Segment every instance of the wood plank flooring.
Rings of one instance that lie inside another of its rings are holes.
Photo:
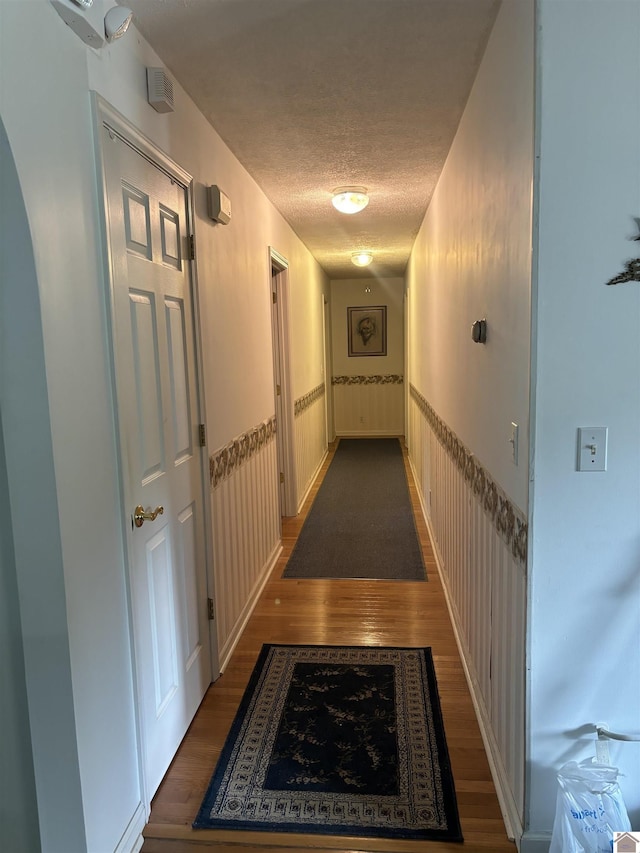
[[[142,853],[196,853],[204,849],[242,853],[314,850],[318,853],[441,853],[465,850],[471,853],[516,853],[516,846],[507,839],[484,748],[457,649],[427,529],[421,515],[416,490],[405,455],[405,461],[416,522],[429,578],[428,582],[347,580],[283,580],[281,575],[310,506],[335,451],[334,444],[299,517],[283,520],[283,551],[224,674],[210,688],[152,804],[150,820],[145,829]],[[432,648],[463,833],[465,843],[419,842],[218,830],[191,830],[192,825],[263,642],[279,643],[408,646]]]

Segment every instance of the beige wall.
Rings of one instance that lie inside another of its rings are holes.
[[[371,435],[404,434],[404,384],[401,379],[404,372],[404,280],[400,278],[377,278],[331,281],[331,322],[333,394],[335,428],[338,435]],[[385,306],[387,321],[387,354],[383,356],[348,356],[348,307]],[[365,382],[362,377],[375,377],[376,381]],[[352,378],[348,384],[344,382],[345,377]]]
[[[331,281],[331,303],[333,375],[403,374],[404,325],[403,310],[404,280],[400,278],[366,279],[337,280]],[[349,357],[347,342],[347,308],[350,307],[387,305],[387,355],[370,357]],[[365,293],[365,288],[370,288],[371,293]]]
[[[163,64],[141,37],[122,39],[99,52],[88,52],[90,85],[195,177],[197,264],[199,286],[210,449],[215,449],[274,413],[271,347],[270,264],[268,248],[272,247],[289,262],[289,306],[291,338],[292,393],[296,399],[323,382],[322,325],[321,298],[329,289],[328,280],[312,256],[177,83],[174,84],[176,112],[158,115],[146,102],[145,66]],[[216,183],[232,200],[232,220],[227,226],[214,223],[207,217],[205,187]]]
[[[531,257],[531,213],[533,166],[533,6],[531,2],[507,2],[502,8],[433,198],[417,238],[407,272],[410,295],[410,380],[444,421],[491,472],[499,484],[522,510],[527,508]],[[470,332],[473,321],[486,317],[489,335],[485,346],[472,342]],[[519,425],[519,465],[512,463],[509,441],[512,421]]]
[[[408,303],[409,449],[423,506],[427,516],[459,644],[464,660],[504,812],[511,831],[519,837],[525,822],[526,601],[527,597],[526,537],[529,478],[528,445],[531,302],[531,275],[534,84],[534,0],[518,0],[501,6],[465,110],[408,264]],[[471,341],[471,323],[486,317],[488,333],[485,345]],[[509,441],[512,421],[519,425],[518,465],[514,464]]]

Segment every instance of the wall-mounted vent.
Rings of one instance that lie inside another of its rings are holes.
[[[174,111],[174,96],[173,83],[166,73],[163,68],[147,67],[148,100],[149,104],[157,111],[161,113],[165,113]]]

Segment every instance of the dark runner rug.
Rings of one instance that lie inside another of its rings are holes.
[[[333,459],[311,508],[283,574],[283,578],[357,578],[425,581],[427,576],[415,525],[400,443],[396,438],[386,439],[341,439]]]
[[[454,788],[430,649],[268,645],[263,647],[193,828],[256,830],[422,840],[462,841]]]

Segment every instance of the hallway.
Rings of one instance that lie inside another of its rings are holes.
[[[178,838],[164,850],[185,849],[192,819],[261,644],[271,641],[432,645],[468,849],[500,850],[504,832],[462,669],[468,669],[503,807],[521,853],[549,853],[560,763],[592,757],[598,720],[621,732],[639,733],[640,719],[627,687],[640,681],[640,335],[640,285],[622,275],[638,262],[640,0],[376,0],[130,1],[161,30],[156,39],[138,14],[125,37],[91,47],[57,12],[63,4],[103,39],[108,0],[5,2],[0,10],[0,168],[3,226],[0,230],[0,497],[3,507],[0,535],[3,809],[0,849],[19,852],[137,853],[149,808],[143,781],[146,738],[140,715],[144,679],[132,610],[137,544],[130,521],[145,495],[124,482],[131,466],[120,433],[111,314],[113,273],[124,268],[109,251],[102,146],[130,144],[176,175],[191,195],[187,218],[122,186],[134,230],[129,251],[171,267],[190,264],[197,301],[199,415],[188,434],[204,475],[210,575],[198,601],[216,593],[216,623],[193,636],[193,648],[209,645],[224,674],[210,691],[152,811],[152,831]],[[436,572],[426,584],[281,581],[279,475],[287,473],[292,515],[298,511],[335,434],[405,434],[416,482],[465,657],[460,664]],[[280,383],[290,428],[285,470],[278,463],[272,306],[287,304],[289,383]],[[386,308],[387,356],[350,357],[355,311]],[[640,751],[615,742],[610,749],[633,826],[640,826]],[[582,429],[605,428],[605,470],[580,471]],[[338,188],[362,186],[371,201],[356,217],[343,216],[331,203]],[[159,112],[149,96],[148,69],[162,69],[173,90],[173,111]],[[245,128],[252,133],[281,205],[245,159]],[[472,50],[464,37],[481,7],[496,15]],[[189,600],[167,561],[162,586],[170,605]],[[233,221],[223,225],[208,202],[216,186],[233,204]],[[157,520],[156,531],[191,516],[184,500]],[[188,239],[146,239],[188,218]],[[273,259],[286,269],[281,303],[273,302]],[[432,99],[442,92],[450,134],[441,135]],[[265,146],[268,129],[286,168],[278,178]],[[163,673],[190,659],[167,641]],[[131,304],[163,306],[135,280]],[[215,86],[224,108],[211,113],[198,94]],[[404,218],[414,189],[423,193],[414,228]],[[236,151],[223,130],[234,117],[243,143]],[[450,96],[459,72],[456,53],[466,59],[466,85]],[[179,386],[148,383],[149,412],[155,387],[169,400]],[[198,15],[214,10],[224,26],[204,27]],[[371,266],[356,268],[350,258],[370,250]],[[173,59],[182,46],[186,75],[176,75]],[[318,233],[330,243],[325,253],[314,248]],[[309,154],[324,138],[327,156]],[[166,446],[164,462],[184,451]],[[129,367],[129,346],[115,349]],[[348,6],[351,29],[338,26]],[[185,728],[166,751],[170,760]],[[123,216],[118,241],[127,242]]]
[[[226,670],[208,692],[152,804],[151,820],[145,829],[144,853],[177,853],[209,847],[221,850],[288,850],[379,851],[385,853],[424,851],[515,851],[515,846],[506,839],[501,813],[451,625],[427,529],[421,517],[415,486],[405,452],[405,464],[416,522],[428,576],[428,582],[281,580],[282,573],[303,523],[336,449],[334,443],[299,517],[283,521],[283,550]],[[430,646],[433,652],[465,846],[453,843],[350,839],[349,847],[341,840],[298,835],[273,836],[263,833],[192,831],[191,826],[263,642],[337,645]]]

